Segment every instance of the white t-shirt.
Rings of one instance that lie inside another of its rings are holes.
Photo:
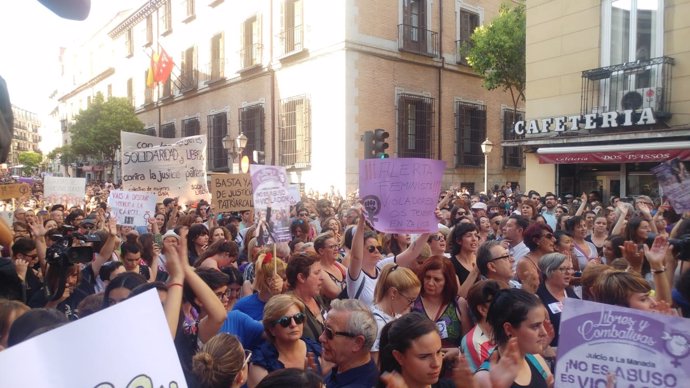
[[[383,310],[379,309],[377,305],[372,305],[371,310],[377,324],[377,334],[376,339],[371,349],[372,352],[379,352],[379,347],[381,332],[384,326],[389,322],[398,318],[399,316],[394,317],[387,314]]]
[[[358,299],[370,308],[372,308],[374,303],[374,292],[380,271],[386,264],[395,263],[395,257],[388,257],[377,262],[375,278],[370,276],[362,270],[356,280],[352,278],[349,272],[349,268],[346,275],[346,279],[348,298],[355,299],[356,294],[359,294]],[[361,292],[358,292],[361,286],[362,288]],[[362,281],[365,284],[362,286]]]

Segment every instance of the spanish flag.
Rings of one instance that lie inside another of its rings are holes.
[[[151,57],[151,60],[150,67],[147,72],[146,83],[146,84],[148,88],[152,88],[155,86],[156,82],[154,78],[154,74],[157,66],[158,58],[158,53],[154,52]]]

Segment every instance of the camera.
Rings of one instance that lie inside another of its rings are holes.
[[[62,234],[52,234],[51,239],[55,242],[46,250],[46,259],[49,264],[66,267],[76,263],[87,263],[92,261],[94,252],[93,247],[89,246],[72,246],[72,241],[75,239],[83,243],[100,241],[100,237],[95,234],[88,234],[84,235],[75,233],[73,227],[62,227]]]

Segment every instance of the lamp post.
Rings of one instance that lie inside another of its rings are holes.
[[[234,139],[227,135],[222,138],[223,148],[227,151],[228,155],[228,165],[230,173],[234,173],[234,159],[239,155],[241,155],[247,144],[248,138],[242,132]]]
[[[493,148],[493,143],[487,138],[481,145],[481,149],[483,153],[485,158],[484,163],[484,191],[488,196],[488,156],[491,152]]]

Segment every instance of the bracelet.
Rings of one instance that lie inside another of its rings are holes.
[[[666,269],[665,268],[664,266],[663,268],[656,270],[651,271],[655,274],[657,274],[664,273]]]
[[[178,286],[183,287],[183,284],[181,283],[169,283],[167,286],[168,290],[169,289],[174,286]]]

